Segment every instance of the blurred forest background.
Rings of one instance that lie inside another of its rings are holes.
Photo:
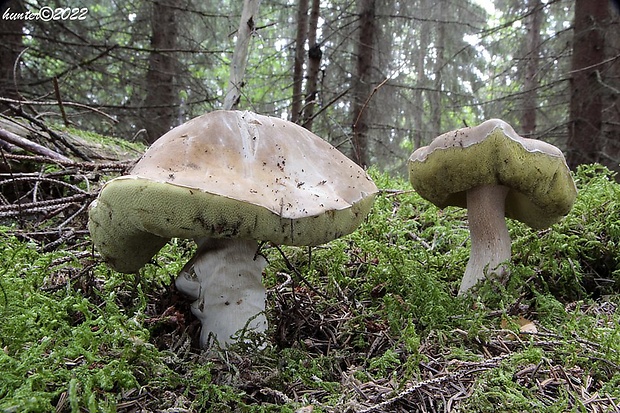
[[[620,157],[620,11],[608,0],[381,0],[262,0],[258,13],[246,23],[251,30],[247,66],[236,107],[285,118],[300,123],[342,150],[361,165],[372,166],[401,175],[410,152],[444,132],[495,117],[509,121],[522,136],[545,140],[564,150],[571,168],[582,163],[599,162],[617,171]],[[169,129],[203,113],[223,107],[243,6],[258,0],[132,0],[72,1],[4,0],[0,12],[0,113],[11,116],[22,115],[132,140],[152,142]],[[37,13],[43,6],[62,9],[55,20],[31,19],[18,13]],[[80,13],[62,12],[73,7]]]

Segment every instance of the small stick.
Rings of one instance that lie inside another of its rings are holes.
[[[67,117],[61,97],[60,92],[58,81],[57,77],[53,77],[53,84],[56,98],[58,102],[59,107],[65,126],[70,126],[70,123]]]
[[[74,163],[71,159],[48,148],[8,131],[4,129],[0,129],[0,139],[6,142],[10,143],[35,154],[40,155],[59,161],[70,163]]]

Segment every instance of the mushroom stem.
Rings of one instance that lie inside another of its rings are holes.
[[[482,185],[467,191],[467,202],[468,218],[471,241],[471,249],[470,256],[459,290],[458,294],[462,295],[487,275],[493,274],[502,281],[508,274],[508,270],[501,264],[511,258],[511,242],[505,218],[505,200],[510,188],[499,185]]]
[[[238,341],[232,336],[241,330],[250,330],[263,333],[267,328],[267,321],[264,313],[265,307],[266,291],[262,283],[262,271],[266,265],[264,257],[257,255],[258,246],[256,241],[239,239],[209,239],[196,240],[199,244],[196,254],[179,273],[175,283],[178,290],[195,300],[192,304],[192,312],[202,323],[200,342],[201,347],[207,347],[212,335],[222,346]]]

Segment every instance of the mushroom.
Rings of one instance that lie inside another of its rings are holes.
[[[268,325],[264,314],[266,291],[262,284],[262,273],[267,261],[257,253],[259,240],[288,245],[309,246],[321,244],[354,231],[372,208],[377,188],[366,172],[325,141],[302,127],[284,120],[241,111],[216,111],[193,119],[173,129],[154,142],[129,173],[106,183],[89,209],[89,230],[94,244],[105,261],[115,270],[126,273],[138,272],[171,238],[194,239],[198,245],[196,254],[183,268],[175,282],[178,289],[193,300],[192,311],[202,322],[200,345],[206,347],[212,334],[223,346],[238,341],[233,335],[243,329],[264,332]]]
[[[547,228],[558,221],[569,212],[576,198],[577,191],[564,157],[558,148],[542,141],[520,137],[508,123],[498,119],[491,119],[477,126],[463,128],[440,135],[427,146],[415,150],[408,161],[409,179],[415,190],[424,198],[441,208],[451,206],[466,207],[471,240],[470,257],[459,290],[460,296],[485,277],[485,272],[492,273],[502,281],[508,276],[507,268],[503,264],[511,258],[511,242],[505,219],[507,217],[518,220],[535,229]]]

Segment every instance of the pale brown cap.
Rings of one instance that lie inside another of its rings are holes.
[[[506,201],[506,216],[523,222],[533,228],[546,228],[559,220],[570,211],[577,195],[577,190],[562,152],[556,147],[543,141],[524,138],[518,135],[510,125],[500,119],[491,119],[477,126],[464,128],[449,132],[435,138],[430,145],[416,149],[408,161],[409,178],[412,185],[421,196],[441,208],[448,206],[466,207],[466,191],[480,185],[502,185],[510,188]]]
[[[150,147],[128,176],[117,178],[107,183],[91,206],[89,227],[93,241],[104,258],[118,271],[133,272],[143,266],[171,238],[229,238],[234,237],[260,240],[289,245],[318,245],[352,232],[358,227],[372,207],[377,188],[365,171],[328,143],[302,127],[282,119],[238,111],[216,111],[193,119],[165,134]]]

